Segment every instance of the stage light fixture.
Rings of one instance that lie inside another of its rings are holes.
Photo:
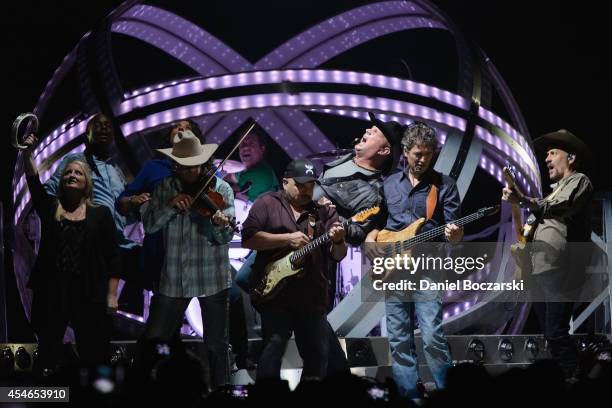
[[[501,339],[499,343],[498,348],[499,355],[501,360],[505,362],[509,362],[513,360],[514,354],[514,348],[513,344],[510,340],[506,339]]]
[[[533,338],[528,338],[525,342],[525,353],[529,360],[531,361],[535,361],[539,353],[539,345],[537,341]]]
[[[31,367],[32,363],[32,358],[26,349],[22,346],[20,346],[15,353],[15,362],[18,368],[22,370],[25,370]]]
[[[472,339],[468,345],[468,355],[476,362],[482,362],[485,357],[485,345],[481,340],[477,339]]]
[[[12,351],[9,347],[4,347],[0,353],[0,373],[4,374],[8,374],[14,370],[14,361],[15,363],[14,355]]]

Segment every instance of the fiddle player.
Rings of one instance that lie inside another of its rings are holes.
[[[197,191],[203,177],[210,168],[210,160],[219,145],[213,144],[202,144],[191,131],[177,133],[178,139],[171,149],[157,149],[173,161],[172,175],[158,184],[154,190],[148,207],[144,209],[143,220],[146,234],[162,231],[165,244],[165,260],[160,274],[159,287],[152,298],[149,316],[143,336],[144,340],[169,342],[182,322],[184,313],[192,298],[196,296],[201,306],[204,331],[204,341],[207,346],[210,369],[210,385],[214,388],[226,385],[229,381],[228,332],[228,293],[232,284],[228,254],[230,241],[233,235],[233,229],[229,224],[234,215],[234,198],[231,186],[216,176],[209,187],[223,198],[226,209],[213,211],[212,216],[205,217],[196,210],[193,197],[184,191]]]

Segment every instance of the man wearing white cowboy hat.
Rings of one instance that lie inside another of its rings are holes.
[[[550,181],[555,183],[553,192],[543,199],[524,196],[507,186],[503,190],[501,199],[513,203],[518,203],[532,212],[535,220],[535,230],[531,246],[533,274],[538,294],[543,297],[544,303],[534,303],[535,310],[550,348],[552,357],[558,361],[566,377],[570,378],[575,375],[578,361],[578,352],[575,344],[569,336],[569,323],[573,310],[573,302],[566,296],[575,286],[575,279],[585,268],[575,247],[585,249],[585,245],[575,244],[591,242],[591,208],[594,196],[592,183],[587,176],[577,170],[590,161],[591,153],[585,144],[569,131],[563,129],[541,136],[533,141],[538,152],[546,154],[545,161]]]
[[[172,159],[174,163],[172,176],[165,179],[154,189],[149,206],[144,209],[143,220],[146,233],[154,233],[162,229],[165,243],[165,260],[150,307],[150,311],[143,338],[169,342],[182,322],[185,310],[193,297],[197,297],[203,312],[204,338],[209,354],[211,381],[213,388],[229,383],[228,340],[228,293],[232,283],[228,256],[229,244],[234,231],[229,225],[229,221],[234,215],[234,198],[231,186],[216,176],[211,185],[223,198],[226,205],[224,211],[216,211],[212,217],[204,217],[191,208],[194,203],[193,197],[185,192],[199,183],[208,168],[210,160],[219,145],[213,144],[202,144],[191,131],[178,132],[173,148],[157,150]]]

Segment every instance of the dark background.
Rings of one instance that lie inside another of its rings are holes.
[[[608,147],[610,143],[609,127],[611,84],[609,58],[612,37],[608,22],[604,23],[605,7],[601,1],[564,2],[548,1],[471,1],[437,0],[435,4],[451,18],[467,38],[480,45],[496,66],[512,91],[523,113],[532,137],[561,128],[568,129],[587,142],[594,152],[596,158],[591,175],[597,190],[611,190]],[[5,107],[5,138],[1,145],[2,159],[2,199],[6,213],[15,154],[8,137],[12,121],[21,112],[31,111],[52,73],[85,32],[93,28],[121,2],[115,1],[80,1],[52,2],[17,1],[6,3],[5,38],[9,41],[3,57],[6,79],[4,103]],[[325,18],[365,2],[337,1],[225,1],[218,4],[194,0],[182,8],[188,10],[200,10],[203,16],[195,23],[210,22],[202,25],[246,57],[255,60],[294,34]],[[5,273],[10,341],[25,341],[31,339],[16,290],[12,273]],[[232,24],[247,27],[251,35],[238,38]],[[5,226],[13,218],[5,215]],[[10,236],[4,245],[10,250]],[[384,59],[384,55],[373,55],[372,58]],[[293,21],[291,16],[299,17],[302,21]],[[236,14],[237,7],[246,11]],[[267,11],[260,12],[262,3]]]

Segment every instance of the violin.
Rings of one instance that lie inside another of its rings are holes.
[[[186,188],[184,193],[191,195],[194,199],[193,209],[204,217],[212,217],[218,211],[223,211],[227,206],[224,197],[214,189],[216,185],[216,179],[215,175],[218,169],[221,168],[255,126],[256,122],[253,122],[226,157],[216,166],[213,167],[197,181]],[[235,217],[232,217],[229,224],[236,232],[237,228]]]
[[[216,178],[214,177],[205,185],[206,176],[203,174],[199,180],[186,187],[183,192],[195,198],[191,208],[204,218],[212,217],[217,211],[222,211],[227,208],[227,204],[223,195],[215,190],[216,184]],[[229,222],[229,224],[235,232],[237,229],[236,220],[233,216]]]

